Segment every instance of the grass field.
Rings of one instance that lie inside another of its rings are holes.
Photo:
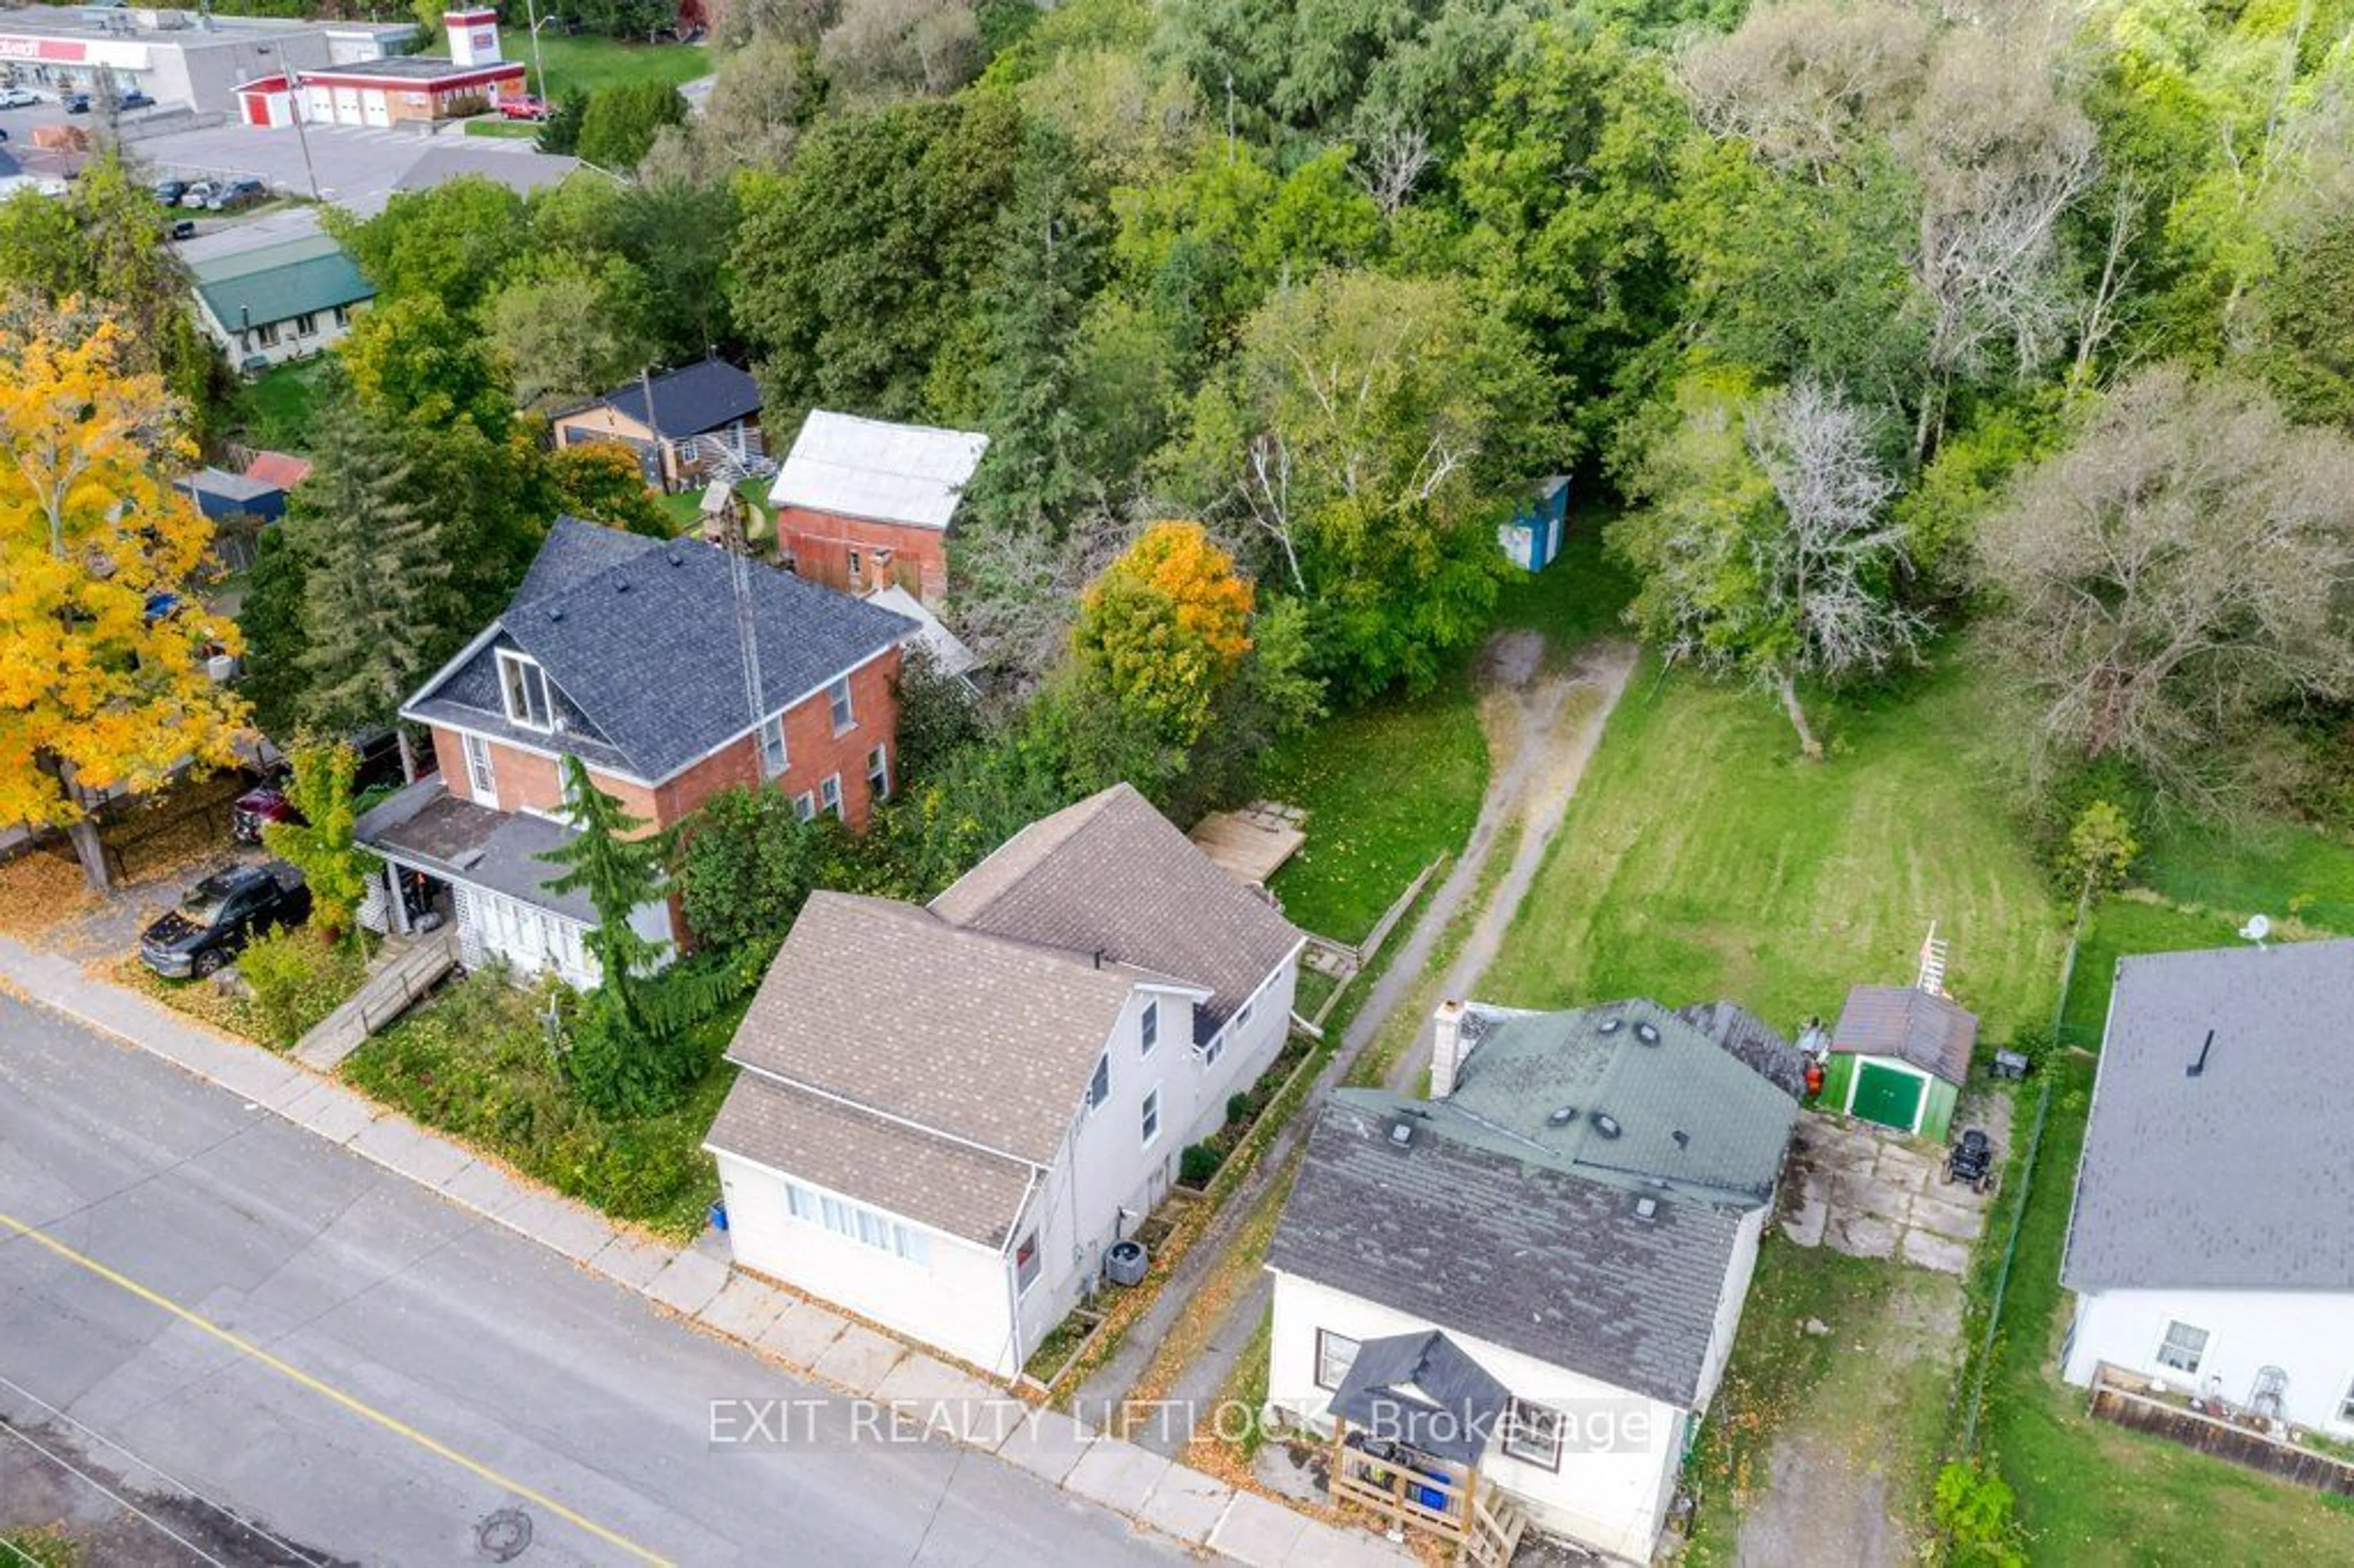
[[[504,58],[531,66],[532,89],[551,99],[619,84],[650,80],[679,85],[708,73],[713,68],[710,52],[702,46],[633,44],[589,35],[569,37],[545,31],[538,41],[536,58],[528,31],[519,26],[503,37]],[[427,53],[447,56],[446,41],[436,46]],[[544,90],[539,83],[539,66],[543,60],[547,76]]]
[[[310,426],[323,381],[333,368],[333,356],[320,355],[305,360],[278,366],[256,377],[243,388],[242,418],[247,442],[257,447],[300,453],[308,450]]]
[[[1812,700],[1832,756],[1819,765],[1799,760],[1788,725],[1771,700],[1750,689],[1660,672],[1649,657],[1617,710],[1556,842],[1479,992],[1494,1001],[1547,1008],[1639,993],[1673,1004],[1727,995],[1786,1027],[1811,1014],[1834,1015],[1851,983],[1911,981],[1930,922],[1951,942],[1950,987],[1999,1041],[2022,1023],[2047,1023],[2065,937],[2063,917],[1990,783],[2002,739],[1987,720],[1988,705],[1953,648],[1944,663],[1895,694],[1849,705]]]
[[[535,139],[542,128],[536,123],[490,117],[480,117],[464,122],[463,133],[469,136],[512,140]]]
[[[2004,1342],[1989,1379],[1983,1442],[2014,1489],[2032,1562],[2077,1565],[2354,1562],[2354,1514],[2345,1503],[2086,1416],[2082,1392],[2061,1384],[2053,1369],[2067,1314],[2058,1274],[2076,1169],[2088,1117],[2093,1062],[2073,1055],[2054,1064],[2054,1097],[2038,1176],[2028,1202],[2006,1308]]]

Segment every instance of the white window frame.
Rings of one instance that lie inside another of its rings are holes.
[[[2186,1377],[2196,1377],[2208,1359],[2212,1339],[2211,1331],[2179,1320],[2168,1319],[2154,1354],[2154,1361],[2158,1367]],[[2187,1352],[2175,1350],[2177,1330],[2199,1336],[2197,1344]],[[2187,1353],[2190,1364],[2185,1366],[2168,1359],[2170,1351],[2178,1355]]]
[[[1227,1042],[1228,1031],[1222,1028],[1202,1049],[1203,1063],[1206,1066],[1214,1065],[1222,1056]]]
[[[501,648],[494,651],[504,715],[516,726],[542,734],[552,734],[557,726],[552,697],[552,688],[542,667],[529,656],[510,649]],[[535,682],[542,717],[533,717],[531,699]],[[524,712],[516,712],[518,687],[524,699]]]
[[[2349,1380],[2340,1402],[2336,1420],[2340,1425],[2354,1425],[2354,1380]]]
[[[870,798],[876,800],[888,800],[892,794],[889,760],[886,744],[879,744],[868,752],[866,776],[870,789]]]
[[[819,798],[821,809],[832,812],[840,820],[843,816],[843,795],[841,776],[838,772],[828,776],[820,782]]]
[[[1161,1113],[1161,1086],[1156,1084],[1142,1098],[1140,1108],[1140,1150],[1149,1150],[1156,1144],[1163,1129],[1163,1118]]]
[[[1361,1341],[1319,1327],[1315,1331],[1313,1371],[1312,1374],[1316,1386],[1328,1392],[1336,1391],[1346,1376],[1362,1347]],[[1327,1381],[1328,1367],[1331,1371],[1331,1381]],[[1345,1352],[1338,1347],[1346,1346]]]
[[[316,335],[317,330],[316,317],[314,313],[302,313],[295,317],[295,332],[298,337],[308,337]]]
[[[1017,1245],[1013,1256],[1017,1294],[1025,1295],[1035,1283],[1043,1272],[1039,1234],[1034,1228]]]
[[[790,751],[785,733],[783,714],[779,713],[764,721],[758,731],[758,744],[761,776],[765,779],[773,779],[782,776],[790,768]]]
[[[1086,1103],[1089,1110],[1097,1109],[1108,1100],[1111,1089],[1110,1054],[1107,1052],[1100,1056],[1092,1073],[1086,1097]]]
[[[830,683],[826,690],[832,732],[836,736],[844,734],[856,726],[854,698],[849,676],[843,675]]]
[[[1513,1396],[1507,1404],[1503,1422],[1502,1452],[1521,1463],[1557,1473],[1561,1465],[1565,1419],[1559,1411]],[[1532,1415],[1541,1417],[1545,1425],[1531,1420]]]
[[[791,1218],[875,1250],[892,1254],[903,1261],[929,1269],[928,1239],[921,1230],[905,1224],[885,1213],[786,1179],[784,1182],[787,1212]]]
[[[1150,1057],[1159,1044],[1160,1006],[1157,999],[1147,999],[1140,1021],[1140,1057]]]
[[[815,796],[811,792],[804,790],[796,795],[793,801],[794,810],[797,820],[803,822],[812,821],[817,814]]]
[[[498,801],[494,767],[488,742],[479,735],[461,733],[461,747],[465,759],[470,796],[475,802],[496,809]]]

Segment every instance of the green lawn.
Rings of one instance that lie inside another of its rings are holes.
[[[2199,905],[2232,915],[2234,926],[2251,913],[2264,912],[2276,920],[2290,915],[2309,927],[2354,936],[2354,848],[2313,830],[2278,823],[2223,825],[2179,818],[2168,819],[2151,833],[2133,878],[2176,903]]]
[[[539,125],[527,122],[511,121],[495,117],[479,117],[464,122],[463,133],[470,136],[517,140],[536,138],[541,129]]]
[[[1786,1028],[1811,1014],[1834,1015],[1851,983],[1911,981],[1930,922],[1951,942],[1950,987],[1999,1042],[2020,1024],[2047,1022],[2065,938],[2064,920],[1994,787],[2009,740],[1988,722],[1989,703],[1963,665],[1967,649],[1946,649],[1940,666],[1891,694],[1843,705],[1811,697],[1814,719],[1832,754],[1821,764],[1800,760],[1787,723],[1771,699],[1744,686],[1661,672],[1648,655],[1610,721],[1564,827],[1479,993],[1498,1002],[1550,1008],[1637,993],[1673,1004],[1729,995]]]
[[[535,58],[533,41],[526,27],[517,26],[503,35],[502,48],[506,58],[531,66],[532,89],[553,100],[574,91],[591,92],[602,87],[649,80],[678,85],[709,73],[714,67],[709,50],[698,45],[627,43],[606,37],[586,35],[568,37],[551,31],[542,32]],[[426,52],[446,57],[446,40]],[[547,78],[545,90],[539,84],[539,66],[543,60]]]
[[[242,388],[242,420],[248,443],[266,449],[301,453],[308,450],[310,429],[323,382],[334,366],[331,355],[320,355],[275,366],[256,377]]]
[[[1982,1434],[1986,1449],[2016,1492],[2032,1562],[2073,1564],[2315,1563],[2354,1561],[2354,1518],[2338,1500],[2085,1416],[2083,1392],[2059,1383],[2054,1369],[2068,1303],[2057,1279],[2075,1171],[2088,1116],[2093,1062],[2074,1055],[2054,1065],[2054,1097],[2038,1176],[2029,1200],[2005,1311],[2005,1332],[1989,1381]]]

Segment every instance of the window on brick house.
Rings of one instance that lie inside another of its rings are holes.
[[[832,812],[839,818],[842,814],[842,788],[840,774],[831,774],[822,780],[820,788],[820,799],[822,809]]]
[[[854,715],[852,694],[848,677],[844,676],[832,683],[827,690],[831,718],[833,733],[837,735],[844,733],[854,725]]]
[[[875,800],[887,799],[891,792],[888,756],[885,745],[877,745],[868,753],[866,775],[871,795]]]
[[[789,754],[785,734],[783,715],[778,714],[765,721],[758,731],[762,778],[771,779],[781,776],[789,768]]]

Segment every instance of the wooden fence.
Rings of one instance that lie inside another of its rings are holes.
[[[2168,1439],[2179,1445],[2303,1486],[2340,1496],[2354,1497],[2354,1464],[2292,1444],[2248,1425],[2196,1411],[2134,1387],[2142,1381],[2103,1363],[2096,1371],[2091,1395],[2091,1414],[2119,1425]]]

